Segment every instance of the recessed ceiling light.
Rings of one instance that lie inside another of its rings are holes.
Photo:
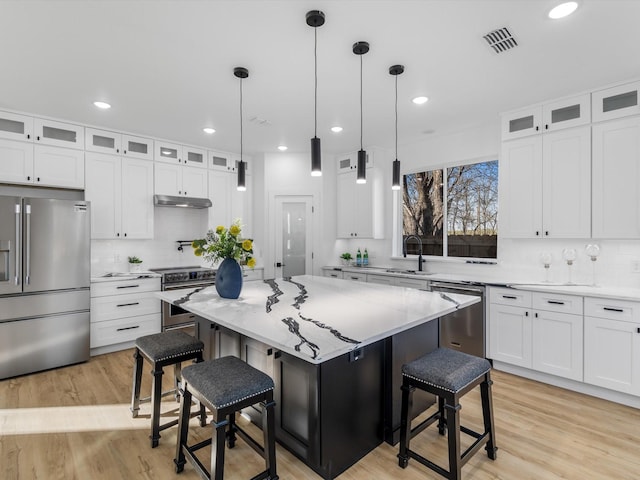
[[[549,11],[548,16],[552,19],[558,19],[563,18],[573,13],[578,7],[578,3],[574,1],[566,2],[558,5]]]
[[[412,102],[415,104],[420,105],[425,103],[428,101],[428,97],[420,96],[412,99]]]
[[[100,101],[96,101],[92,103],[95,104],[93,105],[101,109],[107,109],[111,108],[111,105],[105,102]]]
[[[276,148],[279,148],[277,149],[281,151],[285,151],[289,148],[288,147],[284,145],[280,145]]]
[[[335,133],[338,133],[342,131],[343,129],[342,127],[338,126],[333,126],[335,127],[331,127],[331,131]]]
[[[215,129],[214,129],[210,127],[206,127],[202,129],[204,130],[203,131],[208,134],[212,134],[215,133]]]

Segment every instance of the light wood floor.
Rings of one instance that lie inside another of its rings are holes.
[[[0,382],[0,479],[88,479],[95,480],[134,479],[199,479],[189,464],[181,475],[174,473],[173,462],[177,427],[164,431],[158,448],[152,450],[149,445],[149,403],[145,404],[139,418],[132,419],[129,411],[132,371],[132,350],[93,357],[89,362]],[[463,469],[464,480],[585,479],[640,479],[640,410],[556,388],[495,371],[493,392],[498,456],[496,461],[489,460],[482,449]],[[413,462],[404,470],[397,467],[397,448],[383,444],[340,476],[339,480],[390,479],[440,479],[438,475]],[[225,472],[227,480],[246,479],[262,470],[263,462],[244,442],[238,441],[236,448],[227,452]],[[281,479],[316,480],[320,478],[281,446],[277,450],[278,473]],[[412,447],[445,466],[446,440],[432,427],[413,440]],[[462,423],[470,427],[480,429],[481,422],[479,394],[476,390],[463,398]],[[205,439],[211,428],[201,429],[194,418],[192,431],[195,439]],[[167,416],[176,411],[177,403],[167,396],[162,407]],[[142,392],[149,391],[150,377],[146,364]],[[203,451],[203,460],[210,454]]]

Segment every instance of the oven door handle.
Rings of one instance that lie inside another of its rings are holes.
[[[169,291],[182,290],[196,288],[200,288],[212,286],[215,284],[212,282],[202,282],[204,283],[191,284],[187,284],[167,286],[167,285],[163,286],[162,290],[165,291]]]

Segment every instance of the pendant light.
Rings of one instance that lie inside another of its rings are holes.
[[[238,164],[237,191],[246,191],[246,181],[245,177],[246,169],[246,165],[243,159],[243,111],[242,82],[243,79],[248,78],[249,74],[248,70],[243,67],[234,67],[234,75],[240,79],[240,160]]]
[[[360,184],[366,184],[366,157],[367,155],[363,148],[363,143],[362,138],[363,134],[363,130],[362,85],[362,64],[363,66],[362,56],[369,51],[369,43],[362,41],[355,43],[352,48],[353,53],[360,56],[360,149],[357,156],[357,177],[356,182]]]
[[[398,76],[404,72],[404,65],[394,65],[389,68],[389,73],[395,77],[395,159],[392,166],[392,190],[398,190],[401,188],[400,181],[400,162],[398,159],[397,149],[398,139],[398,90],[397,86]]]
[[[314,28],[314,136],[311,140],[311,176],[322,176],[321,163],[321,143],[320,138],[317,137],[317,27],[322,26],[325,22],[325,16],[323,12],[317,10],[313,10],[306,13],[306,23],[310,26]]]

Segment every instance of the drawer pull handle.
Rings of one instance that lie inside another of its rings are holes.
[[[118,289],[133,288],[138,288],[141,286],[139,285],[128,285],[124,286],[119,286],[115,287]]]
[[[118,328],[117,331],[122,331],[135,329],[139,328],[139,325],[135,325],[137,326],[126,327]]]
[[[517,298],[516,296],[504,295],[501,296],[505,299],[507,299],[516,300]]]
[[[603,310],[610,311],[614,312],[623,313],[623,309],[608,307],[603,307]]]
[[[550,300],[548,300],[548,303],[551,304],[559,305],[563,305],[566,303],[562,301]]]
[[[139,305],[139,302],[131,302],[133,303],[118,304],[117,307],[121,307],[132,306]]]

